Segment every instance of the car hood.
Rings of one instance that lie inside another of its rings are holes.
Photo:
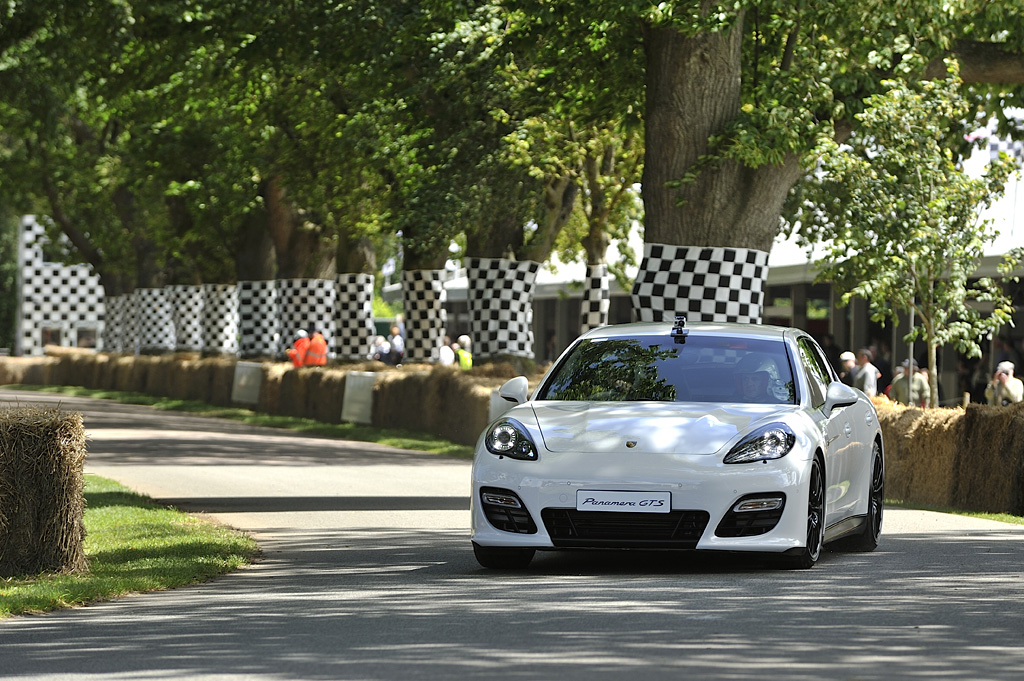
[[[713,405],[698,403],[655,403],[535,402],[533,408],[545,447],[552,452],[593,452],[670,453],[711,455],[752,427],[775,420],[781,413],[794,408],[774,405]]]

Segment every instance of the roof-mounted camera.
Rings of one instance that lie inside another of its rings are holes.
[[[689,331],[686,327],[686,317],[683,315],[676,315],[675,317],[674,324],[671,331],[671,335],[674,339],[676,343],[685,343]]]

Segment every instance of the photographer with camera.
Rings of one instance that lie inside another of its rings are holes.
[[[1004,406],[1014,403],[1024,401],[1024,382],[1014,376],[1014,363],[1007,361],[1003,361],[997,364],[992,381],[986,386],[985,394],[989,405]]]

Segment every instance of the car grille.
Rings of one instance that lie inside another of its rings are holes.
[[[555,547],[624,548],[657,548],[690,549],[695,548],[709,521],[709,515],[706,511],[684,510],[675,510],[669,513],[647,513],[580,511],[570,508],[547,508],[542,510],[541,517]]]

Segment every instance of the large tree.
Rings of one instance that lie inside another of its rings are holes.
[[[788,191],[802,176],[822,135],[841,139],[848,135],[865,97],[880,90],[882,80],[895,74],[922,77],[941,75],[941,58],[951,54],[961,60],[964,81],[1002,86],[1024,82],[1023,35],[1013,27],[1020,25],[1020,10],[985,2],[954,5],[926,0],[896,4],[880,1],[823,3],[759,1],[686,0],[654,4],[639,1],[596,2],[577,7],[529,0],[510,0],[505,4],[519,10],[519,27],[552,65],[551,80],[567,79],[566,92],[577,92],[590,82],[593,98],[579,103],[601,109],[643,100],[646,149],[643,184],[646,241],[666,244],[740,247],[769,250],[780,229],[780,218]],[[999,106],[1019,102],[1019,92],[1003,87],[989,105]],[[582,60],[589,70],[567,64]]]

